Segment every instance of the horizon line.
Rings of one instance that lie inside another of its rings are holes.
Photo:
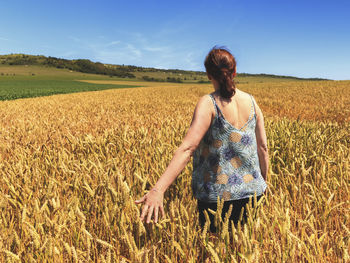
[[[0,56],[19,55],[35,56],[40,57],[40,56],[48,58],[50,57],[53,58],[68,60],[74,61],[75,60],[88,60],[94,63],[100,63],[104,65],[122,66],[129,67],[127,66],[134,67],[138,67],[147,69],[153,69],[171,71],[171,70],[188,71],[206,73],[206,71],[196,70],[190,69],[168,68],[157,67],[145,66],[126,64],[118,64],[106,63],[86,58],[69,58],[57,57],[49,55],[37,54],[15,53],[11,53],[9,54],[0,54]],[[327,78],[317,77],[302,77],[290,75],[281,75],[270,73],[257,73],[241,72],[237,72],[237,74],[258,75],[274,76],[278,77],[287,78],[292,78],[310,80],[322,80],[341,81],[345,81],[350,80],[350,79],[345,79],[339,80]]]

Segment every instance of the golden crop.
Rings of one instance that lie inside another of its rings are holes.
[[[90,262],[204,262],[206,257],[208,262],[349,262],[350,216],[350,167],[350,113],[350,82],[303,82],[239,84],[239,88],[253,94],[264,112],[271,164],[268,179],[268,190],[257,209],[252,209],[247,225],[228,231],[228,221],[223,222],[217,217],[220,233],[215,235],[200,231],[197,212],[190,185],[192,164],[188,165],[166,193],[164,207],[167,216],[157,224],[144,224],[139,221],[140,207],[133,202],[145,194],[161,175],[189,127],[195,105],[199,97],[212,91],[209,85],[172,85],[152,87],[100,91],[0,102],[0,262],[19,262]]]

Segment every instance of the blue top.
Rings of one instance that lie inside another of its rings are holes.
[[[218,196],[226,201],[247,198],[254,195],[255,191],[257,196],[261,195],[266,190],[267,185],[261,174],[259,160],[257,150],[257,145],[255,132],[256,122],[257,121],[253,98],[250,94],[252,101],[251,112],[248,120],[242,128],[237,129],[225,119],[213,96],[209,94],[213,102],[215,110],[215,117],[210,126],[193,155],[192,191],[195,197],[199,200],[207,202],[217,202]]]

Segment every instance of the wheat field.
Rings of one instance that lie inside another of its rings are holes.
[[[210,85],[165,85],[161,83],[151,87],[97,91],[0,102],[0,262],[292,262],[349,262],[350,222],[350,81],[297,82],[241,84],[237,87],[252,94],[264,112],[270,158],[270,169],[267,180],[268,190],[257,209],[249,209],[248,223],[228,231],[228,222],[216,218],[220,232],[216,235],[200,230],[195,200],[190,187],[192,164],[188,164],[182,173],[165,193],[164,204],[166,215],[158,224],[145,224],[139,221],[140,209],[133,201],[144,195],[162,174],[189,127],[195,105],[199,97],[212,91]]]

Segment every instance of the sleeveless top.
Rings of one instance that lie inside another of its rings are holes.
[[[194,195],[196,199],[207,202],[217,202],[218,196],[225,201],[243,199],[254,195],[254,192],[258,196],[264,193],[267,185],[261,174],[259,160],[257,150],[257,145],[255,132],[256,118],[255,105],[251,94],[252,103],[251,112],[248,120],[242,128],[237,129],[225,119],[213,96],[209,94],[214,105],[215,111],[215,116],[210,126],[193,155],[193,169],[191,186]]]

